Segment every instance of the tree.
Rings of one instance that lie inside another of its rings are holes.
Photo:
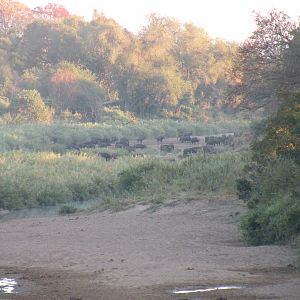
[[[18,37],[22,35],[25,28],[31,22],[33,18],[31,10],[26,6],[20,2],[9,0],[0,0],[0,35],[7,36]]]
[[[23,90],[18,93],[12,104],[12,113],[15,121],[20,122],[30,122],[47,123],[52,121],[54,113],[52,109],[45,105],[45,104],[38,91],[34,90]]]
[[[61,62],[53,69],[48,82],[48,97],[52,100],[52,104],[58,116],[62,115],[65,110],[67,110],[73,113],[81,113],[83,121],[100,121],[102,104],[105,100],[105,94],[103,90],[96,81],[96,77],[89,71],[76,65],[66,62]]]
[[[271,103],[276,110],[278,97],[276,95],[285,81],[283,70],[284,66],[283,56],[293,38],[293,33],[296,28],[296,26],[284,12],[272,10],[266,17],[256,13],[255,20],[257,28],[253,33],[240,47],[238,53],[234,66],[233,76],[234,76],[236,83],[230,91],[229,94],[231,98],[242,98],[241,106],[251,108],[257,108],[264,107]]]
[[[91,22],[80,29],[80,36],[83,42],[86,55],[84,62],[87,67],[96,75],[100,84],[105,90],[109,100],[116,100],[119,98],[117,85],[121,74],[127,67],[127,62],[133,54],[135,41],[133,35],[123,28],[115,21],[95,11]]]
[[[293,39],[289,43],[287,49],[284,50],[282,62],[283,64],[281,77],[284,79],[280,85],[281,89],[285,93],[300,93],[300,55],[299,57],[300,49],[300,27],[299,27],[293,31]]]
[[[78,63],[82,59],[83,53],[81,41],[77,34],[78,27],[72,27],[79,25],[74,22],[70,22],[68,19],[64,19],[56,22],[41,20],[37,20],[29,25],[28,26],[22,38],[22,42],[18,49],[21,57],[23,57],[25,69],[30,68],[35,66],[43,68],[47,68],[56,64],[63,60],[66,60],[71,62]]]
[[[35,18],[43,19],[52,20],[53,20],[61,18],[65,18],[70,16],[70,14],[66,8],[59,4],[50,3],[45,6],[39,6],[35,8],[34,7],[33,14]]]

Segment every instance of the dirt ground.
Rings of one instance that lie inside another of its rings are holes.
[[[238,218],[245,209],[240,201],[224,197],[222,200],[217,198],[205,199],[188,199],[184,202],[173,202],[155,211],[149,210],[147,206],[139,206],[133,209],[116,213],[107,212],[57,217],[4,220],[0,221],[0,277],[15,278],[18,283],[19,294],[0,294],[0,299],[56,299],[157,300],[254,299],[300,299],[300,274],[295,271],[296,254],[287,246],[271,246],[249,247],[242,242],[238,230]],[[173,294],[174,289],[190,289],[209,288],[223,285],[235,285],[243,288],[234,290],[221,290],[188,294]]]

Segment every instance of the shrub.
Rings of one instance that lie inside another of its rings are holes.
[[[68,214],[72,214],[76,212],[77,210],[77,208],[71,205],[63,205],[59,210],[59,214],[63,214],[61,215]]]
[[[13,103],[13,111],[12,113],[16,122],[31,122],[44,123],[51,122],[53,119],[54,112],[50,107],[46,106],[38,91],[36,90],[23,90],[19,93],[18,93]]]
[[[291,194],[275,198],[268,206],[262,205],[258,205],[242,218],[241,228],[244,236],[247,241],[254,245],[269,244],[290,240],[293,237],[297,237],[300,233],[300,204],[299,199],[294,198]]]

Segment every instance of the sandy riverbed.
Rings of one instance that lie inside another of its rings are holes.
[[[153,212],[142,206],[116,213],[107,212],[76,215],[61,217],[0,220],[0,277],[16,278],[20,286],[20,294],[0,294],[0,299],[69,299],[141,300],[160,299],[164,300],[175,299],[286,299],[300,299],[300,274],[293,269],[297,255],[287,246],[271,246],[247,247],[241,240],[237,226],[237,218],[245,209],[239,200],[213,198],[204,200],[192,199],[183,203],[174,203]],[[174,289],[194,289],[208,288],[223,285],[231,285],[244,287],[236,290],[225,290],[188,294],[171,294]]]

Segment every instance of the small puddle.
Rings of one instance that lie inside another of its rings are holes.
[[[18,285],[15,279],[7,278],[0,278],[0,294],[3,293],[7,294],[12,293],[16,293],[15,288],[16,290],[17,285]]]
[[[220,290],[225,290],[238,289],[242,289],[242,287],[240,286],[219,286],[217,287],[204,288],[198,289],[185,289],[181,290],[177,289],[172,292],[174,294],[186,294],[195,293],[208,292]]]

